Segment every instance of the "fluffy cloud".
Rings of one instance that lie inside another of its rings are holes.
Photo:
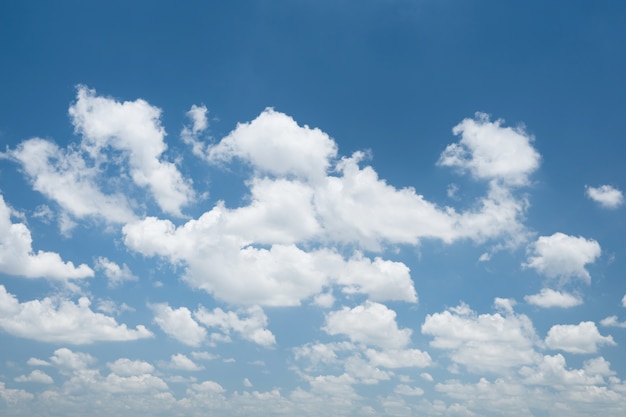
[[[120,358],[113,362],[108,364],[111,371],[118,375],[127,377],[136,375],[149,374],[154,371],[154,366],[153,366],[147,362],[139,360],[131,360],[127,358]]]
[[[366,301],[365,303],[351,309],[345,306],[342,310],[331,312],[326,315],[326,322],[323,329],[330,335],[342,334],[348,336],[352,342],[376,346],[386,349],[402,348],[409,343],[412,331],[409,329],[399,329],[396,322],[396,313],[382,304],[370,301]]]
[[[100,257],[96,259],[95,267],[96,269],[102,271],[109,281],[109,286],[117,286],[126,281],[135,281],[138,279],[130,270],[126,264],[124,264],[120,267],[119,265],[105,257]]]
[[[150,307],[154,313],[154,321],[166,334],[187,345],[196,347],[201,345],[206,338],[207,334],[206,330],[195,321],[192,317],[190,310],[185,307],[181,307],[177,309],[173,309],[166,303],[151,304]]]
[[[626,321],[620,322],[617,316],[613,315],[605,318],[600,321],[600,325],[607,327],[619,327],[626,328]]]
[[[185,355],[183,354],[174,354],[168,363],[163,364],[163,366],[172,369],[180,370],[185,371],[198,371],[204,369],[203,367],[198,365]]]
[[[568,308],[580,305],[583,303],[582,298],[565,292],[557,291],[547,288],[543,288],[539,294],[530,295],[523,297],[525,301],[530,304],[545,308],[557,307],[562,308]]]
[[[586,264],[593,263],[601,255],[601,248],[597,241],[580,237],[576,237],[557,232],[550,236],[541,236],[528,247],[529,256],[526,263],[523,264],[524,267],[533,268],[539,273],[551,278],[560,278],[561,282],[566,282],[573,278],[578,278],[587,283],[592,279],[585,267]]]
[[[577,325],[554,325],[548,332],[545,342],[548,348],[562,350],[566,352],[579,354],[592,353],[596,353],[599,345],[617,345],[611,336],[602,336],[599,332],[594,322],[588,321],[581,322]]]
[[[549,355],[543,356],[539,364],[534,367],[524,367],[520,369],[520,374],[523,376],[525,384],[534,385],[543,385],[562,389],[566,386],[577,385],[602,385],[606,383],[604,377],[614,374],[610,369],[610,364],[604,358],[600,357],[585,362],[584,368],[580,370],[567,370],[565,358],[560,354],[552,356]]]
[[[97,96],[95,91],[80,85],[77,95],[77,101],[70,107],[69,112],[76,131],[82,135],[81,147],[96,160],[103,157],[102,150],[109,147],[124,154],[128,159],[131,178],[136,185],[148,188],[162,210],[168,214],[181,215],[181,208],[193,199],[194,193],[188,181],[184,179],[174,164],[160,159],[168,146],[164,143],[165,131],[160,124],[160,110],[143,100],[120,102],[108,97]]]
[[[368,349],[364,352],[373,366],[379,366],[387,368],[421,367],[426,367],[432,365],[432,360],[429,354],[426,352],[416,349],[394,350],[396,349],[382,351],[378,351],[373,349]]]
[[[451,359],[456,363],[463,365],[472,372],[507,372],[510,368],[533,362],[535,357],[534,345],[538,342],[533,325],[527,316],[513,313],[511,303],[500,299],[498,303],[505,313],[485,314],[478,315],[465,304],[447,310],[441,313],[428,314],[422,326],[422,333],[435,337],[429,344],[435,348],[449,351]]]
[[[118,324],[114,318],[98,313],[93,312],[90,308],[89,298],[81,297],[76,304],[70,300],[59,300],[46,297],[42,300],[34,300],[20,303],[14,295],[7,292],[4,286],[0,285],[0,328],[13,335],[39,341],[56,343],[81,344],[89,344],[98,341],[127,341],[153,337],[152,333],[140,324],[134,329],[130,329],[124,324]]]
[[[39,370],[34,370],[28,375],[22,375],[15,378],[15,382],[31,382],[43,384],[50,384],[54,383],[54,379],[44,372]]]
[[[475,178],[489,180],[499,180],[506,184],[516,186],[528,184],[528,176],[539,167],[540,155],[531,145],[533,138],[520,128],[501,127],[503,120],[490,121],[489,116],[483,113],[477,113],[474,119],[465,119],[453,128],[453,134],[462,136],[459,142],[449,145],[442,154],[438,162],[439,165],[457,167],[470,172]]]
[[[186,114],[192,123],[191,126],[185,126],[181,132],[181,138],[183,142],[192,147],[192,152],[199,157],[206,157],[206,145],[199,140],[199,135],[205,131],[208,127],[208,122],[207,117],[208,109],[204,106],[193,105]]]
[[[585,186],[587,196],[599,204],[604,208],[613,209],[620,207],[624,202],[624,198],[621,190],[615,188],[609,185],[604,185],[597,187]]]
[[[208,327],[217,327],[227,334],[232,330],[239,334],[242,338],[266,347],[273,346],[276,342],[275,338],[271,331],[266,328],[268,322],[267,317],[261,308],[257,306],[252,306],[244,312],[249,317],[240,318],[238,314],[232,311],[226,312],[219,308],[209,311],[202,307],[194,314],[198,321]]]
[[[312,180],[318,180],[324,177],[330,163],[330,159],[336,156],[337,149],[336,144],[327,134],[316,128],[312,129],[307,126],[299,126],[291,117],[268,108],[251,122],[238,124],[236,129],[218,143],[208,149],[207,156],[210,161],[215,162],[229,161],[236,157],[248,162],[258,171],[280,176],[295,175],[301,178]]]
[[[90,165],[84,159],[79,150],[72,148],[63,150],[51,141],[37,138],[24,141],[14,150],[9,153],[12,158],[21,164],[25,173],[32,183],[33,188],[54,201],[66,212],[79,219],[91,216],[97,217],[113,223],[123,223],[134,219],[134,214],[127,199],[122,193],[107,194],[103,193],[98,185],[97,178],[100,173],[98,168]]]
[[[11,210],[5,202],[2,195],[0,195],[0,271],[7,274],[35,278],[44,277],[64,281],[71,279],[79,279],[94,276],[93,270],[83,263],[76,268],[72,262],[64,262],[56,252],[39,251],[35,253],[32,248],[32,239],[30,231],[24,223],[11,223]]]

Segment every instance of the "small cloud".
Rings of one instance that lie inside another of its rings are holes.
[[[600,324],[605,327],[617,327],[626,328],[626,321],[622,322],[619,321],[617,316],[613,315],[614,316],[607,317],[604,319],[600,321]]]
[[[601,185],[603,186],[595,187],[585,186],[586,192],[587,197],[598,203],[602,207],[609,209],[615,209],[619,207],[624,203],[624,199],[622,191],[609,185]]]
[[[120,267],[119,265],[105,257],[100,257],[96,259],[95,265],[95,269],[103,272],[104,275],[108,278],[110,287],[115,287],[121,285],[125,281],[135,281],[139,278],[132,273],[126,264],[124,264]]]
[[[28,375],[22,375],[15,378],[15,382],[31,382],[45,384],[50,384],[54,383],[54,379],[44,372],[39,370],[34,370]]]
[[[173,369],[184,371],[199,371],[205,368],[196,364],[189,358],[183,354],[176,354],[171,356],[171,360],[166,363],[161,363],[161,366],[168,368]]]
[[[583,303],[582,298],[565,292],[556,291],[551,289],[543,288],[539,294],[525,296],[524,299],[527,303],[538,306],[538,307],[547,308],[557,307],[562,308],[568,308],[580,305]]]
[[[244,386],[247,387],[252,387],[253,385],[248,378],[244,378],[243,383]]]

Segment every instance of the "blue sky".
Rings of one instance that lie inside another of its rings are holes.
[[[623,124],[626,90],[626,7],[615,2],[361,1],[280,1],[196,2],[14,2],[0,5],[0,331],[0,414],[10,416],[262,415],[345,416],[622,416],[626,411],[626,311]]]

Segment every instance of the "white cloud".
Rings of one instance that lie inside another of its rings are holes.
[[[252,122],[238,124],[236,129],[218,143],[208,149],[207,158],[213,162],[226,162],[236,157],[250,163],[254,168],[262,173],[268,173],[279,176],[295,175],[303,179],[318,180],[324,177],[330,164],[330,159],[336,156],[337,148],[336,144],[327,134],[316,128],[312,129],[307,126],[299,126],[291,117],[269,108],[264,111]]]
[[[54,382],[53,378],[44,372],[39,370],[34,370],[28,375],[22,375],[13,379],[17,382],[31,382],[43,384],[53,384]]]
[[[579,278],[589,284],[591,277],[585,267],[588,263],[593,263],[601,255],[601,248],[597,241],[580,237],[576,237],[557,232],[550,236],[541,236],[528,247],[529,256],[526,263],[522,266],[535,269],[539,273],[551,278],[560,278],[562,282],[566,282],[573,278]]]
[[[393,300],[416,301],[416,295],[408,268],[402,263],[382,260],[378,258],[372,261],[358,254],[347,260],[334,251],[324,248],[308,252],[292,244],[272,244],[269,249],[252,246],[250,241],[231,229],[232,212],[219,205],[197,219],[176,228],[172,222],[149,217],[141,221],[126,225],[123,229],[125,243],[130,248],[148,256],[159,255],[167,257],[174,264],[184,261],[188,266],[184,278],[192,287],[203,289],[221,299],[237,304],[254,304],[276,306],[288,306],[299,305],[302,300],[320,293],[330,282],[345,286],[345,292],[369,294],[375,300]]]
[[[72,279],[80,279],[94,276],[93,270],[83,263],[77,267],[71,262],[64,262],[57,253],[39,250],[35,253],[32,248],[32,237],[30,231],[24,223],[11,223],[11,210],[5,202],[2,195],[0,195],[0,272],[30,278],[38,278],[42,277],[65,281]]]
[[[112,223],[122,223],[133,220],[134,216],[130,203],[122,193],[104,194],[100,189],[97,183],[97,178],[101,177],[98,167],[88,165],[78,149],[71,147],[65,150],[60,149],[57,145],[50,141],[38,138],[23,141],[15,150],[9,152],[10,156],[21,164],[25,173],[32,182],[33,189],[40,192],[60,205],[65,212],[76,218],[80,219],[91,216],[98,217]],[[75,225],[73,221],[65,215],[60,215],[62,230],[67,231]]]
[[[204,367],[198,365],[185,355],[183,354],[175,354],[171,356],[170,362],[163,364],[163,366],[173,369],[185,371],[189,371],[193,372],[202,370]]]
[[[605,327],[617,327],[626,328],[626,321],[620,322],[617,316],[613,315],[605,318],[600,321],[600,324]]]
[[[516,186],[528,184],[528,176],[539,167],[540,155],[531,145],[533,138],[520,128],[501,127],[503,120],[490,121],[489,116],[483,113],[477,113],[474,119],[465,119],[453,128],[453,134],[462,136],[459,142],[449,145],[441,155],[438,165],[456,167],[470,171],[473,176],[479,179],[492,180],[499,180],[506,184]]]
[[[226,391],[219,383],[212,381],[205,381],[199,384],[192,384],[192,389],[199,392],[203,392],[222,393]]]
[[[227,334],[232,330],[239,334],[243,339],[251,341],[265,347],[273,346],[276,342],[275,337],[270,330],[266,328],[268,321],[267,317],[261,308],[257,306],[253,306],[246,309],[245,313],[248,317],[242,318],[235,312],[230,311],[226,312],[220,308],[216,308],[211,312],[202,307],[197,310],[194,315],[198,321],[208,327],[217,327]]]
[[[32,401],[34,399],[34,395],[24,390],[7,388],[5,382],[0,382],[0,398],[5,402],[10,405],[15,405],[20,402]]]
[[[113,317],[93,312],[90,308],[89,298],[81,297],[76,304],[70,300],[54,299],[47,297],[42,300],[34,300],[20,303],[14,295],[7,292],[4,286],[0,285],[0,328],[13,335],[39,341],[56,343],[81,344],[89,344],[98,341],[127,341],[153,337],[153,334],[142,325],[138,325],[135,329],[130,329],[124,324],[118,324]]]
[[[624,199],[622,191],[609,185],[601,185],[603,186],[595,187],[585,186],[586,191],[586,195],[591,199],[600,204],[603,208],[614,209],[619,207],[624,204]]]
[[[379,351],[372,349],[368,349],[364,352],[373,366],[379,366],[387,368],[421,367],[426,367],[432,365],[432,359],[428,353],[417,349],[411,349],[397,350],[393,349],[389,350]]]
[[[621,302],[623,307],[625,307],[626,309],[626,295],[624,295]]]
[[[580,305],[583,303],[582,298],[568,293],[545,288],[543,288],[539,294],[525,296],[524,299],[527,303],[544,308],[550,308],[555,307],[564,308],[568,308]]]
[[[401,395],[408,396],[422,396],[424,393],[423,389],[422,389],[418,387],[412,387],[405,384],[400,384],[395,387],[394,392]]]
[[[74,352],[67,348],[60,348],[55,350],[53,356],[50,357],[50,363],[57,367],[64,372],[73,372],[87,369],[92,364],[96,362],[96,359],[92,356],[88,354],[80,352]]]
[[[554,325],[548,332],[545,341],[548,348],[556,350],[562,350],[570,353],[583,354],[597,352],[598,346],[603,345],[615,346],[616,344],[611,336],[602,336],[599,332],[594,322],[589,321],[581,322],[577,325]]]
[[[525,364],[532,363],[535,357],[534,346],[537,340],[534,328],[529,318],[524,315],[516,314],[511,310],[502,309],[504,314],[499,313],[478,315],[464,303],[457,307],[449,309],[441,313],[428,314],[422,326],[422,333],[435,337],[430,343],[432,347],[449,351],[451,359],[456,363],[463,365],[472,372],[482,372],[487,371],[497,373],[507,372],[510,368]]]
[[[206,330],[197,323],[192,317],[190,310],[185,307],[181,307],[177,309],[173,309],[166,303],[150,304],[149,306],[155,314],[154,320],[157,325],[168,335],[181,342],[187,345],[196,347],[201,345],[205,340],[207,336]]]
[[[392,372],[382,370],[362,359],[359,354],[355,354],[344,360],[343,365],[345,373],[359,383],[371,385],[377,384],[381,381],[385,381],[390,380],[393,375]]]
[[[199,140],[199,135],[205,131],[208,127],[208,122],[207,117],[208,109],[204,106],[193,105],[186,114],[191,121],[193,125],[184,127],[181,132],[181,138],[183,142],[192,147],[193,154],[202,158],[206,158],[206,147],[208,146]]]
[[[135,276],[125,263],[121,266],[105,257],[97,257],[95,264],[95,269],[102,271],[109,281],[109,285],[114,287],[119,285],[125,281],[135,281],[139,278]]]
[[[552,356],[547,355],[543,356],[537,367],[524,367],[520,369],[520,374],[524,377],[523,383],[531,385],[544,385],[552,387],[561,387],[575,385],[602,385],[605,383],[604,376],[612,375],[612,371],[610,371],[610,364],[601,357],[585,362],[584,368],[579,370],[567,370],[565,358],[560,354]]]
[[[377,346],[386,349],[397,349],[406,346],[410,341],[412,331],[409,329],[399,329],[396,320],[396,313],[382,304],[370,301],[366,301],[365,303],[352,309],[345,307],[341,310],[327,313],[325,325],[323,328],[328,334],[333,335],[342,334],[348,336],[352,342]]]
[[[126,377],[131,376],[135,376],[145,374],[150,374],[155,371],[153,366],[147,362],[140,360],[131,360],[127,358],[120,358],[113,362],[107,364],[111,371],[118,375]]]
[[[109,147],[121,152],[127,157],[130,168],[130,176],[135,184],[149,189],[157,203],[164,212],[174,215],[181,215],[181,208],[193,200],[194,194],[189,181],[185,180],[174,164],[160,159],[168,146],[164,143],[165,131],[160,123],[161,110],[142,100],[120,102],[108,97],[97,96],[95,91],[79,85],[77,96],[77,101],[70,107],[69,112],[76,131],[82,135],[81,148],[88,152],[92,158],[96,159],[102,156],[102,150]]]

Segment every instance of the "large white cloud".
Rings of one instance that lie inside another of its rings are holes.
[[[572,278],[579,278],[588,284],[592,278],[584,265],[592,263],[601,255],[601,249],[599,244],[596,240],[572,236],[557,232],[550,236],[541,236],[528,247],[529,256],[526,262],[523,266],[535,269],[538,272],[550,278],[560,278],[561,282],[567,282]]]
[[[589,198],[593,200],[605,208],[614,209],[619,207],[624,204],[624,200],[623,193],[618,189],[609,185],[601,185],[603,186],[596,187],[586,186],[586,194]]]
[[[324,329],[329,335],[346,335],[351,341],[388,349],[396,349],[405,347],[410,341],[412,332],[409,328],[399,329],[396,320],[396,313],[382,304],[368,301],[363,304],[353,308],[345,307],[341,310],[331,312],[327,314]]]
[[[57,253],[39,250],[35,253],[32,248],[32,237],[30,231],[24,223],[11,223],[11,210],[6,204],[2,195],[0,195],[0,272],[31,278],[38,278],[42,277],[65,281],[72,279],[79,279],[94,276],[94,271],[84,263],[77,267],[71,262],[64,262]]]
[[[162,210],[169,214],[180,215],[182,207],[192,201],[194,193],[188,180],[186,181],[173,163],[162,160],[162,155],[167,148],[164,138],[166,133],[160,123],[161,110],[142,100],[120,102],[108,97],[97,96],[95,91],[84,86],[79,86],[76,101],[70,108],[69,112],[76,131],[82,135],[81,148],[86,151],[97,161],[103,156],[102,151],[109,147],[123,153],[128,159],[131,177],[134,183],[142,187],[147,187]]]
[[[496,305],[503,311],[492,314],[482,314],[478,315],[465,304],[447,310],[441,313],[428,314],[422,326],[422,333],[435,337],[430,343],[432,347],[450,352],[450,358],[456,363],[463,365],[472,372],[483,372],[506,373],[509,369],[525,364],[533,363],[536,354],[534,348],[538,341],[533,325],[527,316],[515,313],[512,309],[511,303],[506,300],[496,299]]]
[[[55,299],[47,297],[42,300],[34,300],[20,303],[14,295],[7,292],[4,286],[0,284],[0,328],[8,333],[16,336],[45,342],[75,344],[77,345],[93,343],[97,341],[128,341],[153,337],[152,333],[140,324],[134,329],[129,329],[126,324],[118,324],[114,318],[100,313],[93,312],[90,308],[89,298],[81,297],[76,304],[70,300]]]
[[[561,350],[571,353],[583,354],[597,352],[599,345],[617,345],[611,336],[602,336],[599,332],[594,322],[589,321],[585,321],[575,325],[555,325],[550,328],[546,337],[545,342],[550,349]]]
[[[554,290],[547,288],[543,288],[539,294],[529,295],[524,297],[524,300],[530,304],[545,308],[557,307],[562,308],[568,308],[580,305],[583,303],[582,298],[568,293]]]
[[[540,155],[531,145],[533,138],[520,128],[502,127],[503,120],[490,121],[489,116],[483,113],[477,113],[474,119],[467,118],[453,128],[453,134],[462,136],[459,142],[449,145],[441,155],[438,163],[443,166],[457,167],[469,171],[475,178],[490,180],[494,179],[515,186],[528,184],[528,176],[539,167]]]

